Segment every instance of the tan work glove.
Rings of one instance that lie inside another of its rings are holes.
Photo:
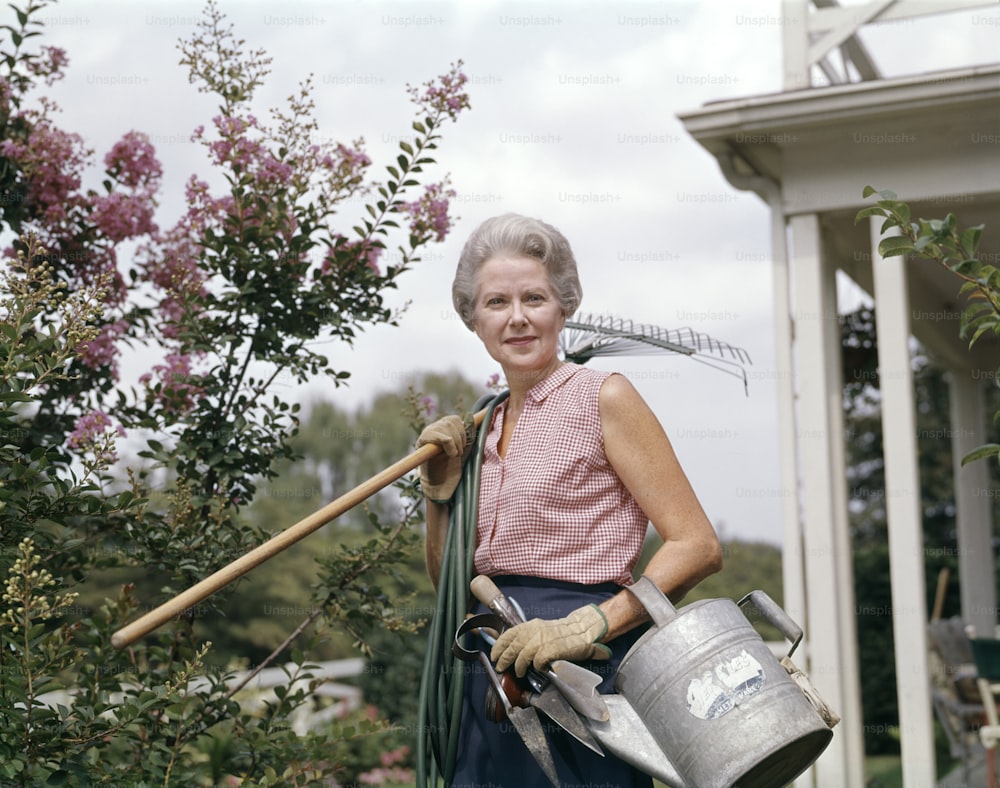
[[[612,651],[598,640],[608,631],[607,621],[602,611],[596,605],[592,604],[577,609],[564,618],[555,620],[533,619],[507,630],[500,635],[491,651],[491,658],[496,664],[497,671],[501,672],[513,664],[517,675],[523,677],[531,665],[542,672],[555,660],[562,659],[577,661],[592,659],[605,660],[610,658]]]
[[[425,497],[438,502],[447,502],[453,495],[461,477],[464,460],[471,446],[463,419],[456,415],[449,415],[435,421],[425,427],[415,444],[417,448],[427,444],[434,444],[441,447],[443,451],[421,465],[419,473],[421,485]]]

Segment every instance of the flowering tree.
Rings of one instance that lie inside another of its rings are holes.
[[[219,98],[218,115],[192,134],[226,184],[218,193],[196,176],[186,183],[187,212],[169,229],[154,222],[162,168],[146,135],[131,131],[106,154],[101,191],[83,189],[83,176],[93,157],[80,137],[57,128],[55,105],[31,93],[61,76],[69,60],[61,49],[28,47],[38,34],[37,12],[47,3],[29,0],[0,38],[0,214],[14,237],[0,295],[0,429],[0,548],[0,572],[6,577],[0,621],[0,780],[31,784],[57,779],[81,784],[129,779],[187,785],[239,774],[263,784],[300,784],[335,772],[348,759],[350,733],[344,728],[295,737],[286,720],[307,693],[283,693],[263,716],[241,710],[222,674],[194,684],[204,652],[191,633],[198,609],[145,643],[118,653],[109,647],[110,633],[136,614],[138,603],[129,587],[99,611],[76,607],[72,587],[100,568],[129,565],[163,573],[165,599],[263,540],[239,515],[278,460],[291,458],[298,408],[275,393],[277,383],[301,383],[321,375],[339,386],[349,375],[317,350],[317,339],[350,343],[366,326],[398,320],[383,299],[427,244],[444,239],[450,228],[448,180],[421,185],[443,126],[469,107],[460,62],[439,79],[408,89],[417,113],[411,142],[404,141],[384,180],[373,180],[362,140],[348,144],[320,141],[309,80],[265,121],[253,111],[254,93],[268,75],[268,57],[239,41],[211,1],[195,34],[179,46],[192,84]],[[381,526],[368,548],[327,557],[317,597],[324,618],[397,627],[358,579],[397,558],[414,510],[396,526]],[[120,382],[119,355],[126,344],[155,360],[134,389]],[[144,443],[138,468],[119,468],[115,442],[125,434]],[[355,227],[346,233],[333,223],[349,200],[367,203]],[[128,267],[118,258],[125,240],[138,247]],[[73,694],[59,706],[44,696],[62,688]],[[299,654],[295,677],[309,674]],[[392,263],[382,258],[393,244]]]

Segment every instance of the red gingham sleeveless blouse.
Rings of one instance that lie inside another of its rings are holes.
[[[497,452],[507,401],[496,407],[485,445],[481,472],[477,545],[474,557],[475,572],[490,575],[525,575],[588,584],[611,581],[624,586],[632,583],[632,570],[640,553],[649,519],[615,473],[605,453],[599,411],[599,387],[611,373],[566,363],[529,391],[503,459]]]

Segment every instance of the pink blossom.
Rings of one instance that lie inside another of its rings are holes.
[[[300,192],[305,192],[315,185],[321,189],[321,199],[330,202],[337,202],[354,193],[367,191],[370,187],[364,184],[366,170],[373,162],[364,150],[364,138],[357,138],[349,145],[341,143],[333,144],[325,141],[321,144],[305,144],[294,159],[297,174],[289,181]]]
[[[363,783],[374,785],[393,784],[398,784],[403,785],[412,784],[415,776],[413,770],[400,767],[394,767],[390,769],[382,768],[378,768],[359,774],[358,777]]]
[[[52,85],[56,81],[64,77],[64,68],[68,63],[68,58],[64,49],[44,45],[41,49],[41,55],[24,59],[24,63],[27,71],[33,75],[43,77],[47,85]]]
[[[396,763],[402,762],[410,752],[410,747],[406,745],[402,745],[394,750],[383,752],[380,757],[380,761],[383,766],[388,767]]]
[[[192,374],[190,355],[168,354],[164,364],[155,365],[152,371],[141,376],[139,381],[148,387],[153,383],[154,373],[160,384],[152,391],[166,412],[181,414],[193,409],[196,399],[204,393],[204,388],[192,382],[195,378]]]
[[[321,266],[321,274],[329,275],[339,263],[342,268],[344,259],[360,262],[377,274],[381,272],[377,263],[383,250],[381,246],[376,246],[367,241],[347,241],[341,236],[337,235],[336,252],[331,252],[324,260]]]
[[[219,135],[217,140],[206,143],[213,161],[217,165],[230,165],[236,172],[249,174],[255,177],[259,185],[268,186],[274,185],[283,186],[289,182],[294,173],[293,167],[275,156],[269,151],[263,141],[249,136],[250,132],[262,132],[257,120],[253,115],[249,115],[244,119],[237,116],[220,116],[214,117],[213,122]],[[195,138],[203,140],[203,127],[198,127],[195,131]]]
[[[120,437],[126,437],[126,432],[120,424],[113,424],[109,416],[101,410],[95,410],[82,416],[77,420],[73,430],[68,437],[67,444],[70,448],[81,450],[93,450],[99,459],[108,464],[117,460],[117,455],[112,444],[100,445],[110,430]]]
[[[259,183],[282,186],[288,183],[292,177],[294,171],[291,165],[275,158],[269,154],[265,154],[260,159],[257,171],[258,179]]]
[[[426,413],[428,418],[432,418],[435,416],[437,408],[437,404],[434,398],[429,396],[424,396],[421,401],[421,406]]]
[[[422,93],[419,88],[408,85],[407,89],[411,97],[411,101],[424,111],[432,115],[446,115],[454,121],[461,111],[470,107],[469,96],[463,89],[468,80],[467,76],[460,70],[464,62],[460,60],[452,64],[450,71],[434,80],[424,83]]]
[[[118,379],[118,363],[119,349],[117,345],[118,340],[127,332],[129,324],[126,320],[120,320],[112,323],[107,323],[102,326],[99,335],[91,341],[81,344],[78,349],[82,363],[89,368],[97,370],[106,367],[110,369],[113,378]]]
[[[156,233],[157,227],[153,220],[154,204],[145,194],[129,195],[116,192],[106,195],[93,198],[93,208],[92,221],[111,242],[116,243],[142,235]]]
[[[410,229],[411,235],[421,238],[429,235],[434,237],[439,243],[445,239],[452,226],[452,220],[448,213],[450,200],[455,196],[455,191],[447,187],[447,182],[426,186],[424,193],[419,200],[403,205],[402,210],[410,216]]]
[[[106,155],[104,161],[107,172],[128,188],[155,188],[162,176],[162,167],[156,156],[155,150],[147,135],[132,130],[123,136]]]
[[[179,334],[180,324],[195,298],[206,293],[204,273],[198,265],[199,246],[186,226],[181,223],[164,235],[158,238],[158,242],[139,249],[147,279],[163,293],[159,306],[162,322],[159,329],[165,338],[176,338]]]
[[[219,223],[228,215],[232,215],[235,210],[235,201],[231,195],[226,195],[220,198],[213,198],[210,192],[208,183],[200,180],[192,174],[185,188],[186,200],[188,204],[188,211],[182,222],[186,224],[193,235],[200,235],[207,226]]]
[[[80,135],[68,133],[54,127],[43,119],[38,119],[30,128],[27,140],[23,142],[7,139],[0,143],[0,154],[15,161],[27,183],[27,200],[39,206],[41,217],[48,224],[59,224],[66,216],[69,208],[82,203],[82,199],[76,192],[80,187],[82,170],[90,155]],[[24,118],[30,122],[30,117],[26,114]]]
[[[354,169],[366,167],[371,164],[371,160],[359,147],[353,148],[349,148],[341,143],[338,143],[337,150],[348,164]]]

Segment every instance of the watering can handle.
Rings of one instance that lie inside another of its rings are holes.
[[[643,575],[633,584],[627,588],[643,605],[657,626],[665,626],[678,615],[675,607],[652,580]]]
[[[762,590],[754,590],[747,594],[737,603],[741,610],[747,605],[752,605],[768,623],[776,627],[791,644],[787,656],[790,657],[797,647],[803,636],[803,631],[773,599]]]

